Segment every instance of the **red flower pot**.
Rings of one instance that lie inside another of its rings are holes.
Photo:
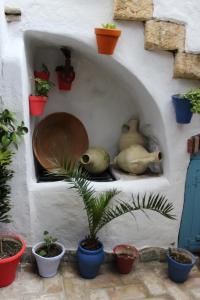
[[[29,102],[30,114],[34,116],[39,116],[43,114],[44,113],[44,109],[47,101],[47,97],[45,96],[31,96],[33,95],[29,96]]]
[[[15,255],[11,257],[3,259],[0,260],[0,287],[4,287],[10,284],[15,280],[17,267],[19,263],[20,259],[24,252],[26,248],[26,245],[24,241],[20,237],[12,235],[7,235],[7,236],[15,239],[21,242],[22,243],[22,247],[20,251]]]
[[[57,74],[58,86],[60,90],[71,90],[72,83],[75,78],[75,73],[73,72],[69,73],[71,74],[66,75],[62,72],[61,71],[57,71]]]
[[[103,54],[112,55],[114,52],[118,39],[121,34],[121,30],[115,29],[97,28],[95,28],[96,39],[98,48],[98,52],[99,54]]]
[[[114,253],[116,257],[117,268],[120,274],[127,274],[131,272],[133,265],[134,262],[139,255],[139,253],[137,249],[135,247],[127,245],[121,244],[123,245],[117,245],[113,250]]]
[[[39,78],[45,80],[49,80],[50,74],[49,72],[39,71],[35,71],[34,74],[35,78]]]

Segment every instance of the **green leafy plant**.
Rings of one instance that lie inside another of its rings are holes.
[[[87,173],[83,171],[82,167],[72,163],[64,162],[61,167],[53,171],[54,174],[64,176],[66,182],[70,183],[72,189],[76,190],[83,201],[88,220],[89,230],[89,234],[86,236],[85,241],[83,246],[87,249],[98,249],[98,238],[97,234],[104,226],[113,220],[127,213],[131,213],[135,218],[134,213],[140,210],[145,213],[145,210],[149,210],[154,211],[160,214],[169,219],[175,219],[175,215],[172,214],[173,208],[173,204],[168,201],[165,196],[157,194],[155,195],[151,193],[148,197],[145,193],[141,198],[139,194],[136,197],[132,196],[132,198],[129,202],[121,200],[117,200],[115,204],[111,204],[112,198],[120,193],[117,189],[112,189],[101,193],[97,195],[95,190],[88,179]]]
[[[29,131],[25,126],[23,121],[19,124],[17,124],[16,118],[14,113],[6,109],[0,113],[0,222],[6,223],[10,222],[10,217],[8,213],[11,208],[10,201],[10,197],[11,189],[7,182],[11,180],[12,176],[13,178],[14,171],[9,169],[9,165],[11,164],[12,158],[14,154],[13,145],[17,149],[20,141],[23,135]]]
[[[186,99],[190,101],[192,106],[191,110],[193,113],[197,113],[200,114],[200,88],[196,88],[198,89],[193,89],[183,94],[181,94],[181,98],[184,99]]]
[[[106,24],[102,24],[102,27],[106,29],[116,29],[116,25],[112,23],[104,23]]]
[[[68,48],[64,47],[59,48],[65,57],[65,65],[60,65],[56,67],[56,72],[60,72],[62,78],[65,82],[69,83],[73,81],[75,77],[75,74],[73,66],[71,64],[71,52]]]
[[[48,94],[51,89],[54,85],[51,81],[47,80],[44,80],[39,78],[35,78],[36,94],[39,96],[44,96],[48,97]]]
[[[52,247],[57,240],[57,238],[52,237],[49,233],[48,231],[44,231],[43,236],[44,241],[44,245],[41,250],[40,248],[37,253],[37,254],[44,257],[49,256],[49,254],[51,250]]]

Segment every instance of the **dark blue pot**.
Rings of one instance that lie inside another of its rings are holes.
[[[194,255],[188,251],[184,249],[179,248],[176,250],[179,250],[186,253],[191,257],[192,261],[192,263],[190,264],[185,264],[179,263],[172,259],[169,255],[169,253],[167,253],[168,269],[168,274],[170,279],[175,282],[180,283],[184,282],[187,278],[190,271],[194,265],[196,261],[196,259]]]
[[[180,96],[178,95],[173,95],[172,98],[173,103],[175,108],[176,118],[177,123],[186,124],[190,123],[193,114],[191,111],[192,106],[190,101],[186,99],[180,99]]]
[[[82,247],[81,244],[84,241],[80,241],[78,247],[77,252],[77,256],[80,274],[81,274],[83,278],[91,279],[97,276],[98,273],[101,265],[104,260],[104,255],[103,244],[100,242],[101,247],[97,250],[87,250]]]

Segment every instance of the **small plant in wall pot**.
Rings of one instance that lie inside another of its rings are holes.
[[[64,162],[58,169],[51,171],[51,173],[64,176],[66,182],[70,183],[72,189],[75,189],[83,202],[88,219],[89,233],[78,243],[77,256],[80,274],[85,278],[91,279],[97,275],[100,267],[104,259],[103,243],[99,240],[98,235],[99,231],[106,225],[113,220],[127,213],[131,213],[132,215],[137,211],[151,210],[161,214],[167,218],[172,219],[176,217],[172,214],[173,206],[164,196],[150,194],[149,196],[145,195],[141,198],[138,194],[136,198],[132,196],[131,201],[128,201],[117,199],[116,203],[111,204],[111,200],[120,193],[120,192],[115,189],[108,190],[97,195],[95,190],[88,179],[88,173],[82,169],[82,167],[75,163]]]
[[[32,249],[32,252],[36,260],[40,276],[45,277],[52,277],[56,275],[60,262],[65,253],[65,249],[63,245],[57,242],[57,239],[51,236],[48,231],[44,231],[43,236],[44,241],[36,244]]]
[[[10,198],[11,192],[11,188],[8,182],[14,177],[14,172],[11,168],[12,158],[14,154],[14,147],[17,149],[23,135],[29,131],[25,126],[23,121],[18,124],[15,114],[7,109],[4,109],[0,114],[0,223],[11,223],[11,217],[9,214],[11,207]],[[21,257],[26,249],[26,245],[23,239],[19,236],[15,234],[4,233],[0,233],[0,287],[6,286],[10,284],[14,281],[16,274],[16,270],[19,263]]]
[[[42,64],[42,70],[40,71],[34,71],[34,74],[35,78],[39,78],[45,80],[49,80],[50,74],[50,73],[47,66],[44,64]]]
[[[200,88],[196,88],[188,91],[182,94],[173,95],[172,97],[173,103],[175,108],[176,118],[177,123],[183,124],[187,124],[191,122],[192,117],[193,113],[197,113],[200,114]]]
[[[36,116],[41,116],[44,112],[44,108],[47,102],[49,92],[54,85],[53,83],[47,80],[42,79],[38,78],[35,78],[35,85],[36,95],[30,95],[29,98],[29,103],[30,111],[31,115]]]
[[[101,54],[112,55],[114,52],[118,39],[121,34],[121,30],[117,29],[115,24],[109,23],[105,24],[102,24],[102,28],[95,28],[96,39],[98,48],[98,53]]]

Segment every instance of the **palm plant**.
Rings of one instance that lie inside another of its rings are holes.
[[[168,201],[165,196],[157,194],[156,195],[152,194],[148,195],[144,194],[141,198],[139,194],[135,198],[132,194],[132,199],[128,202],[121,200],[117,200],[117,204],[111,204],[112,198],[120,193],[118,190],[114,189],[109,190],[96,195],[96,192],[88,179],[87,172],[83,170],[81,166],[80,166],[65,162],[61,167],[53,171],[54,174],[64,176],[66,182],[70,183],[71,187],[69,188],[75,189],[82,198],[87,215],[89,228],[89,235],[85,239],[82,245],[84,248],[92,250],[98,248],[98,238],[97,234],[104,226],[113,220],[127,213],[131,213],[135,217],[133,213],[140,210],[146,214],[144,210],[149,210],[154,211],[160,214],[169,219],[174,220],[176,215],[172,214],[173,208],[173,204]]]

